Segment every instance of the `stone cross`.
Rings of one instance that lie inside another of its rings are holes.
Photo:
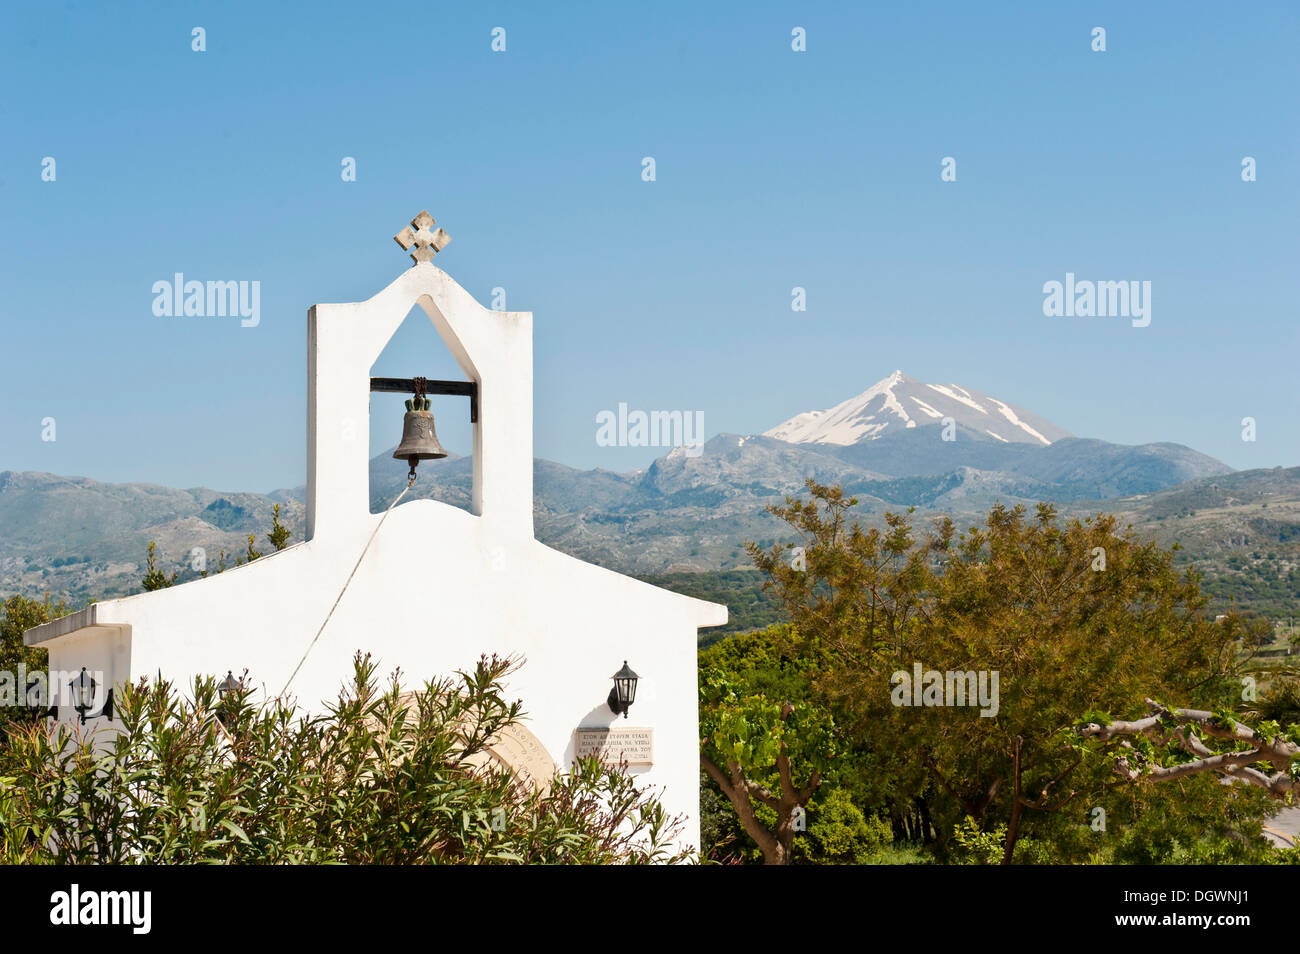
[[[414,245],[415,251],[411,252],[410,257],[416,264],[428,262],[451,241],[451,238],[441,227],[430,233],[429,228],[436,224],[435,219],[423,210],[411,222],[411,226],[406,227],[393,238],[405,250],[410,250]]]

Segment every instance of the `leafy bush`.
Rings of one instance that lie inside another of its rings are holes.
[[[999,864],[1003,857],[1006,834],[1006,825],[998,825],[991,831],[982,831],[974,819],[968,816],[953,827],[953,837],[955,844],[952,860],[961,864],[988,865]]]
[[[853,802],[848,791],[841,787],[829,791],[822,800],[811,807],[808,817],[807,839],[796,839],[796,847],[818,864],[865,864],[893,843],[893,832],[889,822],[876,816],[867,818]]]
[[[124,686],[116,708],[122,731],[86,737],[64,725],[13,727],[9,749],[0,754],[0,863],[363,863],[386,864],[497,863],[642,863],[687,861],[671,844],[681,825],[629,777],[594,760],[581,761],[543,792],[521,784],[507,773],[489,767],[487,745],[522,714],[518,704],[503,701],[500,682],[515,665],[509,660],[482,658],[474,671],[428,684],[418,694],[403,693],[395,676],[383,692],[377,688],[371,659],[357,655],[353,680],[323,716],[304,715],[280,700],[253,706],[244,692],[221,698],[211,678],[196,681],[191,699],[183,698],[167,681]]]

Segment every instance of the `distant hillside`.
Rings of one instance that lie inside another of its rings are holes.
[[[220,493],[203,488],[179,490],[148,484],[106,484],[86,478],[27,472],[0,472],[0,593],[54,593],[77,601],[138,591],[141,565],[148,542],[155,539],[164,563],[173,568],[188,566],[193,547],[204,547],[214,569],[224,548],[231,564],[246,549],[248,533],[256,533],[259,549],[266,549],[264,535],[270,526],[273,505],[282,503],[282,521],[301,539],[304,515],[301,500],[248,493]]]
[[[796,444],[761,436],[717,435],[694,457],[678,448],[638,472],[580,471],[550,461],[535,461],[535,521],[539,540],[572,555],[623,572],[686,586],[683,574],[748,570],[745,541],[767,544],[787,537],[786,527],[766,512],[766,506],[803,492],[805,478],[843,486],[859,498],[858,516],[865,524],[880,524],[885,512],[914,508],[919,527],[938,514],[953,515],[960,524],[977,519],[996,501],[1012,504],[1052,500],[1068,511],[1123,510],[1157,534],[1178,535],[1192,552],[1215,558],[1216,587],[1247,582],[1261,599],[1281,600],[1291,548],[1292,514],[1282,497],[1300,498],[1294,471],[1233,473],[1225,465],[1181,445],[1155,444],[1130,447],[1064,436],[1050,443],[998,440],[957,426],[955,441],[945,441],[939,425],[922,425],[851,445]],[[202,546],[214,568],[223,549],[229,563],[244,552],[250,532],[262,550],[275,503],[295,540],[303,539],[305,489],[301,487],[266,495],[137,484],[106,484],[80,477],[6,472],[0,475],[0,592],[55,593],[76,601],[137,591],[146,544],[157,540],[160,565],[188,577],[191,550]],[[471,505],[471,459],[456,456],[423,464],[412,497],[436,499],[466,509]],[[384,453],[371,460],[371,510],[382,511],[404,486],[405,466]],[[1241,541],[1276,538],[1278,565],[1262,554],[1257,560]],[[703,583],[743,589],[744,576]],[[1242,510],[1244,499],[1260,511]],[[1179,515],[1195,510],[1197,521]],[[1225,562],[1235,554],[1241,567]]]
[[[1222,606],[1233,605],[1277,618],[1300,614],[1300,468],[1277,468],[1245,471],[1198,480],[1142,497],[1111,502],[1109,508],[1166,546],[1181,545],[1180,562],[1197,567],[1203,574],[1205,590]]]
[[[1099,512],[1112,512],[1144,538],[1154,538],[1167,547],[1180,546],[1174,563],[1200,571],[1212,613],[1232,609],[1277,620],[1300,619],[1300,467],[1246,471],[1196,480],[1163,491],[1116,500],[1074,502],[1061,507],[1063,515],[1084,517]],[[702,646],[716,640],[722,633],[760,628],[779,620],[776,603],[761,591],[762,576],[753,570],[650,576],[649,581],[688,595],[725,602],[737,609],[727,627],[701,633]]]

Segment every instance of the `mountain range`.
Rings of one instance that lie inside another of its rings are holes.
[[[825,411],[807,411],[759,435],[717,434],[696,455],[678,447],[638,472],[583,471],[542,459],[535,461],[535,521],[539,540],[575,556],[624,572],[646,575],[731,569],[748,566],[744,541],[768,542],[787,537],[786,528],[766,512],[767,505],[803,492],[806,478],[842,486],[859,499],[858,513],[865,524],[880,521],[887,510],[917,509],[918,518],[940,513],[971,519],[997,501],[1012,504],[1052,500],[1067,511],[1133,510],[1140,523],[1143,499],[1178,486],[1233,475],[1228,465],[1179,444],[1162,443],[1128,446],[1077,437],[1021,407],[959,385],[924,385],[897,371],[865,391]],[[157,541],[160,566],[180,569],[185,580],[191,549],[202,546],[213,566],[223,549],[232,564],[253,532],[262,550],[275,504],[298,541],[303,531],[305,487],[264,494],[172,489],[148,484],[106,484],[82,477],[6,472],[0,474],[0,592],[58,592],[79,600],[137,591],[146,544]],[[423,463],[413,494],[468,509],[472,490],[471,460],[456,456]],[[370,465],[372,511],[381,511],[403,487],[406,465],[383,452]]]

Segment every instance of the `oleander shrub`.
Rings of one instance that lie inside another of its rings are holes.
[[[123,687],[115,704],[120,730],[88,734],[67,725],[12,725],[7,749],[0,754],[0,861],[10,863],[458,864],[539,863],[547,864],[676,863],[690,859],[674,845],[681,823],[626,773],[590,758],[557,775],[544,790],[525,785],[489,761],[486,748],[500,732],[523,716],[519,703],[505,701],[501,682],[518,661],[484,656],[474,670],[426,684],[420,692],[403,692],[396,675],[381,689],[370,656],[356,655],[352,680],[322,715],[309,715],[284,700],[255,703],[242,691],[222,698],[212,678],[197,680],[187,695],[166,681],[145,680]]]

